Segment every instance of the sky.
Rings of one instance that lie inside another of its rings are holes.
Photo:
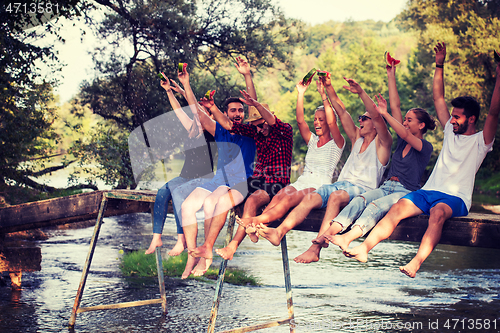
[[[407,0],[309,0],[275,0],[276,5],[280,6],[287,17],[300,19],[311,25],[320,24],[331,20],[342,22],[349,20],[359,21],[371,19],[377,21],[388,22],[401,12],[405,5]],[[54,43],[60,62],[66,64],[59,76],[61,85],[54,90],[60,97],[60,104],[69,101],[78,91],[80,83],[85,79],[91,80],[93,76],[93,63],[89,53],[99,44],[92,35],[83,36],[83,44],[80,40],[82,36],[78,27],[74,27],[72,22],[62,22],[64,29],[63,36],[66,40],[66,44]]]

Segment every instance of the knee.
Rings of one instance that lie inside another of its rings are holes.
[[[219,199],[214,197],[214,196],[209,196],[204,200],[203,204],[204,210],[212,210],[215,206],[217,203],[217,199]]]
[[[331,193],[328,200],[328,204],[329,206],[333,205],[337,205],[339,206],[343,204],[347,204],[349,201],[349,195],[344,191],[335,191]]]
[[[313,207],[317,205],[319,203],[320,206],[322,204],[322,200],[321,196],[317,193],[313,192],[311,193],[310,193],[305,196],[304,197],[300,203],[301,206]]]
[[[438,225],[443,225],[444,223],[447,219],[449,217],[445,210],[435,206],[436,207],[431,208],[430,213],[429,220],[429,224]]]

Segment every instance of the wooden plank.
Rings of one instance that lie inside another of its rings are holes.
[[[69,196],[34,202],[2,208],[0,210],[0,233],[6,233],[76,222],[88,220],[96,219],[100,203],[103,195],[106,191],[96,191]],[[121,200],[111,198],[108,202],[108,208],[106,209],[105,216],[113,216],[125,214],[150,211],[150,198],[146,201],[141,201]],[[154,192],[149,191],[149,198],[154,197]]]
[[[446,221],[443,227],[443,231],[440,243],[454,245],[491,248],[500,248],[500,215],[490,214],[471,213],[467,216],[453,218]],[[420,242],[422,237],[426,230],[428,223],[428,216],[423,215],[402,220],[396,229],[389,239],[407,241]],[[296,230],[314,232],[318,232],[324,215],[324,209],[322,210],[313,210],[305,221],[294,229]],[[282,222],[283,218],[270,224],[271,227],[276,227]]]

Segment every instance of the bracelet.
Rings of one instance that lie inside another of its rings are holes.
[[[434,66],[437,68],[444,68],[444,66],[442,63],[441,65],[437,64]]]
[[[326,98],[321,101],[329,100],[328,99],[328,98]]]

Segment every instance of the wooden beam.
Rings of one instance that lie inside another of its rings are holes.
[[[82,221],[96,219],[99,207],[103,194],[109,191],[96,191],[23,204],[2,208],[0,210],[0,233],[7,233],[38,228]],[[145,201],[121,200],[110,198],[108,202],[108,208],[106,209],[105,216],[113,216],[125,214],[150,211],[150,203]],[[155,191],[148,191],[149,196],[155,196]]]
[[[470,213],[468,216],[452,218],[446,221],[443,227],[443,231],[440,243],[445,244],[476,247],[495,248],[500,248],[500,215],[492,214],[488,214]],[[428,216],[422,215],[402,220],[389,239],[416,242],[420,242],[428,224]],[[295,228],[295,230],[314,232],[318,232],[324,215],[325,209],[320,210],[313,210],[304,222]],[[269,225],[276,228],[284,219],[280,219]]]

